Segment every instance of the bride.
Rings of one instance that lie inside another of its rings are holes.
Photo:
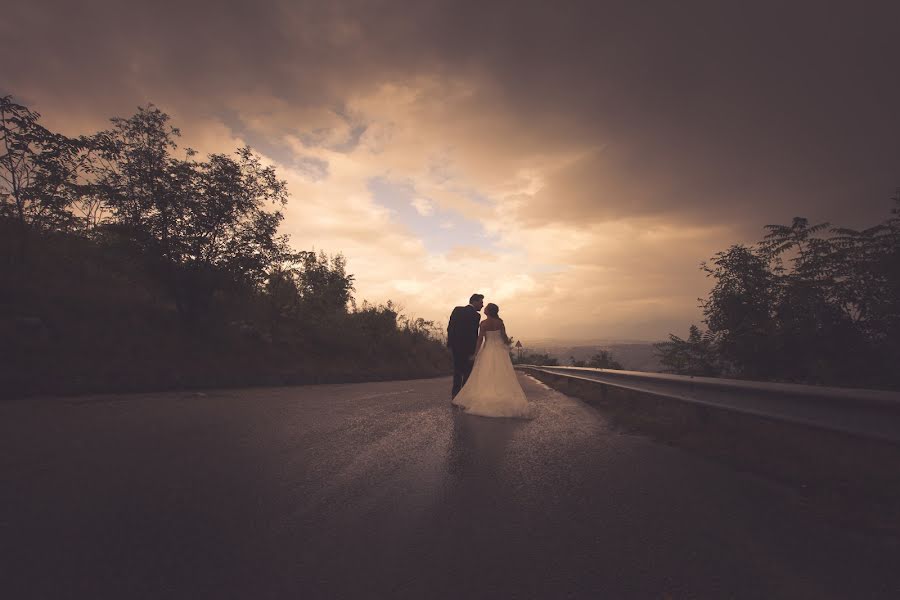
[[[453,404],[463,407],[468,414],[492,417],[528,417],[530,413],[528,402],[515,374],[508,352],[509,341],[503,320],[499,318],[499,308],[496,304],[490,303],[485,306],[484,312],[487,316],[480,324],[474,366],[464,386],[453,400]]]

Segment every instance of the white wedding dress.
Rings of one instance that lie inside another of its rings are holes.
[[[527,399],[518,381],[500,330],[486,332],[483,346],[477,354],[472,371],[464,386],[453,400],[453,404],[463,407],[468,414],[492,417],[530,417],[531,413]]]

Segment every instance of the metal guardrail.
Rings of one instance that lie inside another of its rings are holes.
[[[631,371],[572,367],[551,367],[528,365],[516,365],[523,371],[535,371],[569,379],[588,382],[714,408],[883,440],[900,444],[900,393],[888,391],[760,382],[704,377],[696,377]]]

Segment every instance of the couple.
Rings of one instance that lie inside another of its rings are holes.
[[[468,306],[457,306],[452,312],[448,327],[448,344],[453,356],[454,370],[452,396],[454,405],[463,407],[468,414],[493,417],[526,417],[530,415],[527,399],[518,381],[508,353],[509,342],[503,321],[499,317],[499,306],[491,303],[484,307],[483,294],[472,294]],[[483,306],[486,317],[481,321],[479,313]]]

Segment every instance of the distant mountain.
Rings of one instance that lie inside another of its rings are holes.
[[[661,371],[663,367],[656,357],[653,342],[603,342],[588,344],[571,345],[547,340],[547,341],[530,344],[523,343],[529,352],[546,353],[553,357],[558,359],[561,365],[569,365],[572,359],[586,361],[601,350],[605,350],[611,353],[614,359],[621,363],[626,370],[657,372]]]

